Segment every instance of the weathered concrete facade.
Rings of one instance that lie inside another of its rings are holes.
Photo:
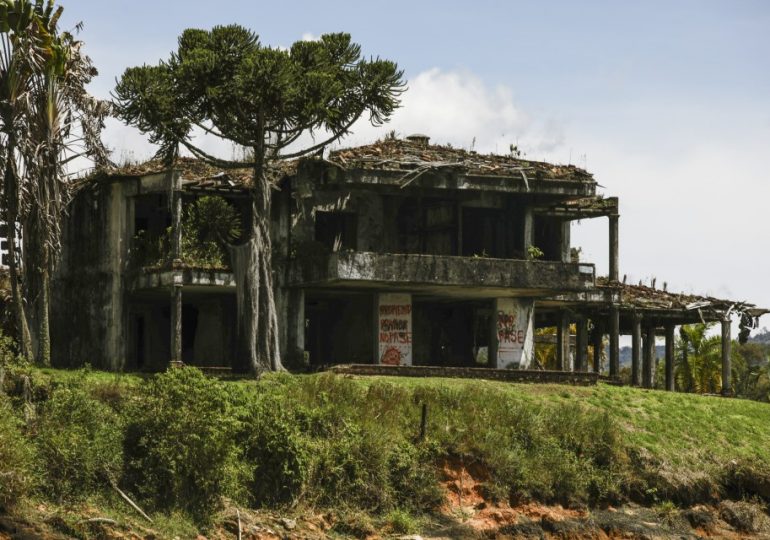
[[[178,192],[191,200],[196,196],[186,193],[181,184],[182,171],[175,170],[158,174],[106,175],[85,182],[75,196],[64,225],[62,258],[53,281],[52,294],[53,363],[57,366],[76,366],[89,362],[96,367],[113,370],[136,369],[158,370],[166,367],[173,355],[173,336],[174,300],[182,291],[181,320],[184,330],[181,336],[181,361],[202,366],[220,366],[234,346],[235,297],[233,276],[228,268],[198,268],[169,260],[168,265],[145,264],[137,259],[139,238],[144,233],[162,235],[171,226],[173,214],[170,202]]]
[[[755,317],[765,312],[747,304],[732,305],[709,298],[649,305],[644,288],[628,286],[619,279],[619,200],[598,195],[595,179],[582,169],[429,145],[425,136],[404,140],[389,140],[294,162],[277,171],[272,206],[273,272],[283,363],[293,370],[315,369],[333,364],[356,364],[480,368],[543,369],[535,355],[538,328],[554,327],[555,367],[559,371],[601,372],[606,341],[609,345],[608,371],[611,378],[619,375],[619,335],[633,335],[633,384],[652,385],[651,343],[658,331],[667,338],[666,388],[673,388],[672,345],[675,325],[700,320],[726,320],[736,312]],[[182,214],[203,196],[221,197],[249,228],[249,171],[223,171],[185,158],[171,171],[152,163],[103,174],[83,183],[73,203],[64,230],[63,258],[55,279],[53,300],[55,364],[64,365],[92,364],[109,369],[163,369],[171,362],[232,369],[237,325],[235,281],[227,260],[203,263],[182,253]],[[608,218],[609,278],[597,281],[595,265],[579,260],[579,250],[572,249],[570,229],[573,220]]]
[[[558,294],[586,292],[595,289],[595,267],[591,264],[572,260],[569,224],[575,219],[617,214],[617,200],[597,197],[594,179],[575,167],[560,167],[502,156],[488,156],[432,145],[418,138],[411,140],[392,140],[330,154],[329,158],[301,161],[295,174],[282,179],[273,243],[284,246],[285,268],[279,272],[284,300],[282,304],[282,347],[289,365],[312,367],[338,363],[358,363],[471,367],[527,368],[533,365],[537,301]]]

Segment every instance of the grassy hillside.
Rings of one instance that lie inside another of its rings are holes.
[[[109,374],[87,370],[65,371],[12,368],[6,371],[3,387],[8,397],[0,397],[0,477],[15,480],[0,484],[0,506],[17,513],[41,504],[64,515],[79,507],[97,507],[132,514],[110,483],[118,485],[167,528],[207,527],[225,507],[274,509],[333,509],[337,516],[365,515],[375,519],[409,522],[410,516],[430,515],[446,504],[445,475],[448,465],[459,463],[473,471],[483,500],[517,504],[529,501],[594,508],[634,501],[648,505],[688,505],[743,498],[770,501],[770,404],[611,386],[577,387],[442,379],[356,378],[327,374],[301,376],[271,375],[258,380],[212,380],[189,368],[153,377]],[[419,438],[422,404],[428,406],[425,439]],[[340,534],[357,528],[340,517],[334,526]]]

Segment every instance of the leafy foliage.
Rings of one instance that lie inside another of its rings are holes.
[[[237,241],[243,236],[243,232],[240,215],[235,207],[221,196],[202,196],[184,207],[181,225],[182,233],[181,256],[184,263],[191,266],[209,268],[225,268],[229,266],[227,244]],[[141,231],[132,239],[131,254],[131,263],[133,267],[150,266],[158,266],[170,263],[172,230],[169,228],[160,236],[147,235],[146,231]]]
[[[204,196],[199,198],[192,204],[186,205],[182,223],[182,256],[184,261],[197,266],[227,267],[227,258],[226,245],[239,239],[243,235],[240,216],[235,208],[223,198],[218,196]]]
[[[123,480],[155,508],[167,510],[180,509],[204,521],[218,509],[224,494],[236,498],[240,495],[239,486],[242,480],[241,450],[233,441],[240,425],[234,412],[231,397],[222,383],[206,377],[198,369],[182,368],[155,376],[141,390],[138,402],[128,412],[129,418],[126,433],[126,476]]]
[[[123,464],[123,429],[121,416],[105,404],[91,397],[85,389],[74,385],[56,389],[48,400],[41,407],[35,440],[46,474],[43,490],[56,500],[81,498],[96,492],[108,485],[110,480],[120,477]]]
[[[3,0],[0,4],[0,162],[3,173],[2,203],[5,223],[21,223],[24,246],[22,271],[25,279],[20,282],[16,241],[13,235],[9,238],[10,275],[17,330],[22,355],[31,359],[33,351],[28,318],[34,325],[37,361],[48,366],[50,362],[50,349],[48,311],[49,280],[57,261],[61,245],[61,219],[70,196],[65,167],[75,158],[85,156],[100,164],[107,163],[107,152],[98,136],[110,106],[91,97],[84,88],[98,72],[83,51],[83,44],[68,32],[59,32],[58,25],[63,9],[52,1]],[[31,315],[26,309],[37,311]]]
[[[0,392],[0,509],[10,509],[19,502],[30,492],[35,483],[35,455],[34,448],[28,439],[23,435],[21,423],[11,408],[10,400]]]
[[[317,41],[298,41],[288,50],[264,46],[256,34],[239,25],[215,26],[212,30],[187,29],[179,37],[177,51],[159,65],[128,68],[114,89],[118,114],[128,123],[149,134],[152,142],[161,145],[159,156],[170,162],[177,156],[179,145],[183,145],[195,155],[211,161],[222,162],[193,145],[191,134],[193,128],[202,127],[210,133],[256,151],[253,161],[241,165],[261,167],[265,160],[297,155],[280,155],[281,150],[295,142],[303,132],[323,130],[331,132],[331,141],[346,133],[354,121],[367,111],[372,124],[384,123],[398,104],[398,96],[402,90],[402,73],[391,61],[362,59],[360,46],[352,42],[348,34],[325,34]],[[325,141],[298,153],[308,153],[324,145]]]

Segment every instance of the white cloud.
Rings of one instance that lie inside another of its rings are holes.
[[[562,144],[564,137],[561,125],[553,119],[537,120],[516,103],[512,89],[504,85],[490,86],[470,71],[449,71],[433,68],[417,75],[409,80],[408,89],[402,97],[402,107],[396,111],[391,121],[382,128],[374,129],[363,119],[354,128],[354,134],[341,141],[343,146],[369,143],[391,129],[402,135],[421,133],[428,135],[434,143],[449,143],[457,147],[469,148],[473,145],[476,151],[506,153],[511,144],[517,144],[528,154],[540,155]]]

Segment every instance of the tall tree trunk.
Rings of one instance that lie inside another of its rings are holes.
[[[17,264],[18,253],[16,243],[16,226],[18,219],[18,179],[13,160],[16,148],[16,143],[14,135],[9,133],[6,154],[6,159],[4,175],[4,188],[5,218],[8,234],[7,241],[9,261],[9,272],[16,327],[16,337],[22,356],[27,359],[31,359],[32,350],[31,339],[25,311],[24,300],[22,296],[19,281],[19,272]]]
[[[236,280],[237,308],[238,321],[237,330],[237,358],[241,367],[257,375],[267,371],[284,370],[280,358],[277,311],[275,305],[273,285],[270,227],[270,207],[271,185],[261,174],[255,174],[252,203],[251,239],[243,245],[230,247],[231,262]]]
[[[43,268],[41,279],[41,287],[39,299],[38,328],[38,340],[37,363],[42,366],[51,367],[50,326],[49,318],[50,312],[49,306],[50,304],[50,276],[48,268]]]

